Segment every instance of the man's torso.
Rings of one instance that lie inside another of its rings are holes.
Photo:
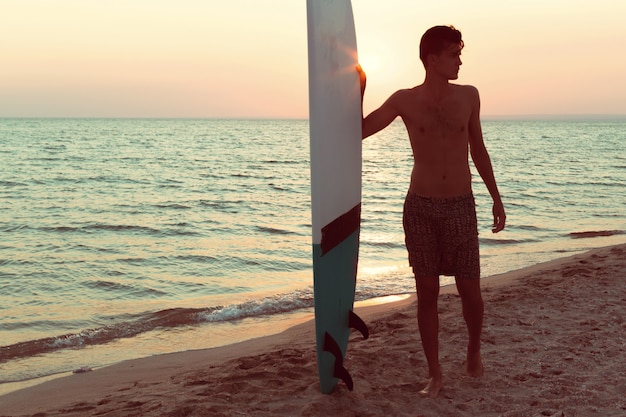
[[[403,91],[400,97],[400,114],[407,128],[414,156],[414,164],[409,192],[425,196],[438,197],[449,197],[471,193],[471,177],[468,161],[469,123],[474,107],[472,88],[451,84],[448,94],[437,100],[428,97],[422,86]]]

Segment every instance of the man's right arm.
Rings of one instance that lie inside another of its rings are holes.
[[[386,127],[400,115],[396,104],[399,92],[396,92],[377,109],[370,113],[367,117],[363,118],[362,125],[362,140],[378,132]]]
[[[394,102],[398,93],[394,93],[381,107],[371,113],[366,117],[362,119],[362,140],[374,134],[388,126],[399,114],[399,113]],[[357,71],[359,75],[361,90],[361,105],[363,105],[363,100],[366,84],[366,75],[360,65],[357,65]]]

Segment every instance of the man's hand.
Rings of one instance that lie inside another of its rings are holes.
[[[496,202],[493,206],[492,211],[494,218],[494,222],[492,228],[492,233],[497,233],[505,228],[506,214],[502,202]]]
[[[359,75],[360,84],[361,90],[361,97],[363,98],[366,86],[366,75],[359,63],[358,65],[357,63],[356,70]]]

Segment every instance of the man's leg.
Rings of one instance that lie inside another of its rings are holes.
[[[483,322],[484,306],[481,294],[480,283],[480,279],[472,279],[456,278],[456,283],[458,291],[462,301],[462,305],[463,315],[467,326],[469,339],[467,351],[467,357],[466,372],[469,376],[478,377],[483,375],[483,368],[480,351],[481,345],[481,337]]]
[[[429,383],[424,389],[420,391],[420,395],[433,397],[437,396],[442,387],[442,374],[439,362],[439,354],[438,333],[439,327],[438,312],[439,276],[419,277],[416,276],[416,281],[418,300],[417,314],[419,330],[423,349],[427,360],[429,371]]]

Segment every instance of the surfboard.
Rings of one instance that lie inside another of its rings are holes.
[[[344,364],[351,327],[358,328],[366,338],[368,334],[365,324],[353,312],[358,260],[361,207],[361,126],[362,122],[360,85],[356,67],[358,62],[354,21],[350,0],[307,0],[309,99],[312,241],[317,358],[320,388],[323,393],[331,393],[341,379],[352,391],[353,381]]]

